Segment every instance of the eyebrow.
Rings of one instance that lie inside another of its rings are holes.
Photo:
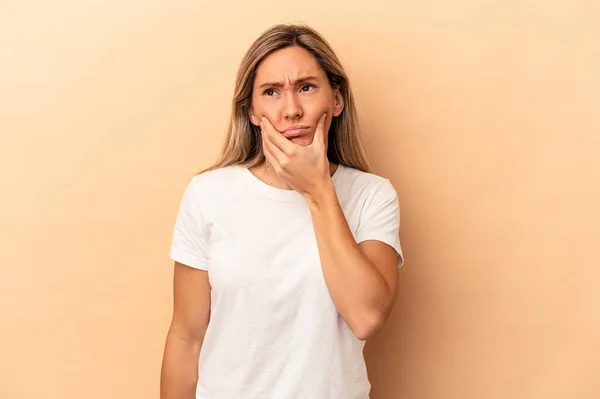
[[[301,83],[303,83],[310,80],[318,80],[318,78],[314,76],[306,76],[308,77],[303,77],[295,80],[291,82],[293,85],[297,85]],[[259,88],[268,87],[283,87],[285,83],[279,82],[266,82],[259,86]]]

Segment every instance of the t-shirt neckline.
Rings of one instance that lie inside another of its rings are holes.
[[[261,180],[256,176],[246,167],[238,166],[242,171],[245,176],[248,183],[254,189],[272,198],[291,201],[305,201],[301,194],[292,189],[288,190],[274,187]],[[345,167],[345,166],[339,163],[331,178],[335,186],[337,186]]]

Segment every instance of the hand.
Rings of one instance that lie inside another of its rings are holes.
[[[266,158],[277,174],[282,179],[293,189],[305,197],[318,195],[320,191],[326,189],[331,182],[330,167],[327,155],[327,148],[325,144],[325,129],[326,113],[319,119],[312,143],[306,147],[292,142],[275,129],[267,118],[263,117],[260,124],[262,133],[263,149]]]

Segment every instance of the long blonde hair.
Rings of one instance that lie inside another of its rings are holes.
[[[262,146],[261,130],[250,122],[248,111],[251,105],[252,90],[258,65],[272,52],[292,46],[299,46],[314,55],[320,66],[325,72],[333,89],[338,88],[344,101],[343,112],[337,117],[333,118],[329,132],[327,156],[330,162],[340,164],[366,172],[370,169],[360,135],[355,104],[348,78],[339,60],[331,47],[319,33],[306,25],[298,24],[279,24],[268,29],[253,43],[246,53],[238,70],[232,104],[232,112],[224,144],[215,164],[199,173],[232,165],[238,165],[250,168],[262,163],[265,159]]]

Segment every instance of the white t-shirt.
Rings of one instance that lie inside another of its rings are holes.
[[[261,181],[247,169],[239,166],[229,166],[194,176],[183,194],[175,224],[170,256],[173,260],[197,269],[207,270],[211,288],[211,315],[199,359],[199,377],[196,392],[196,399],[369,399],[370,386],[363,355],[364,341],[358,340],[335,308],[323,276],[309,207],[303,197],[295,191],[275,188]],[[340,204],[356,241],[379,240],[396,249],[398,268],[403,264],[399,235],[400,214],[396,192],[388,179],[340,165],[332,177]]]

